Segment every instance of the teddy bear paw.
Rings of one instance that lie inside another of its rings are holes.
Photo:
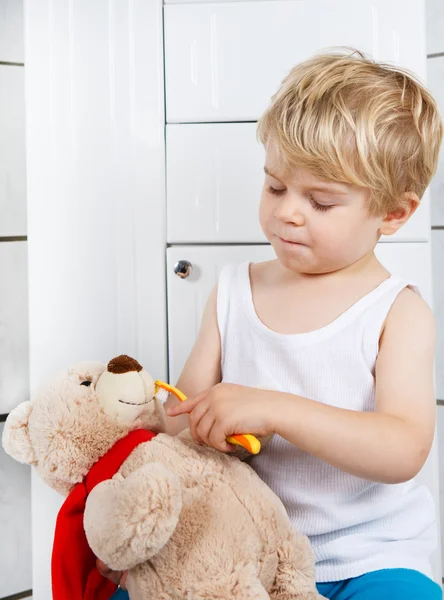
[[[181,484],[179,477],[169,471],[161,463],[151,463],[141,467],[125,478],[118,476],[97,485],[88,496],[84,519],[85,530],[89,544],[94,553],[113,570],[124,570],[129,569],[151,558],[164,546],[176,528],[182,506]]]

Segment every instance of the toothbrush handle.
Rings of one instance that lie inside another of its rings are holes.
[[[236,434],[227,438],[227,442],[235,445],[239,445],[243,447],[253,454],[258,454],[261,448],[260,441],[254,436],[250,434]]]
[[[261,448],[260,442],[253,434],[236,434],[227,438],[227,442],[236,445],[242,446],[248,451],[253,454],[258,454]],[[188,400],[184,393],[173,386],[158,380],[155,383],[156,386],[163,389],[176,396],[181,401]]]

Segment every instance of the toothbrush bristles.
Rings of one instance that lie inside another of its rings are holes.
[[[169,394],[170,393],[166,390],[160,387],[155,395],[158,400],[163,404],[165,404],[168,398]]]

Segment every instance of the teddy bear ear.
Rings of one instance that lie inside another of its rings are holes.
[[[32,410],[32,406],[29,400],[18,405],[8,416],[5,422],[2,438],[2,445],[7,454],[19,462],[29,464],[37,464],[33,448],[29,437],[28,426],[28,421]]]

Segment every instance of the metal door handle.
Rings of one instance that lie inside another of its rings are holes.
[[[181,260],[176,263],[174,267],[174,271],[176,275],[183,279],[188,277],[191,273],[193,268],[192,264],[189,261],[185,260]]]

